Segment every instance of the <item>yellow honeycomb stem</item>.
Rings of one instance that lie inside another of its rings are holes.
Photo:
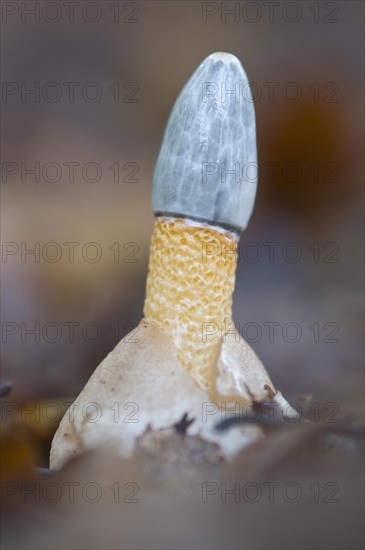
[[[232,324],[232,295],[234,290],[237,254],[237,239],[232,233],[183,219],[157,218],[152,236],[144,313],[146,319],[154,319],[172,337],[177,347],[179,361],[192,375],[198,384],[205,389],[209,389],[212,369],[219,352],[223,334]]]

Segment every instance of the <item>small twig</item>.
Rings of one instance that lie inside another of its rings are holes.
[[[189,419],[188,418],[188,413],[185,413],[180,421],[174,424],[174,427],[176,432],[181,435],[185,435],[189,427],[195,420],[195,418]]]

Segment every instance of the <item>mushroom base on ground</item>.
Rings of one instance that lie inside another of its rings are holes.
[[[202,440],[212,444],[212,450],[224,458],[230,458],[243,448],[263,437],[263,431],[260,425],[238,418],[238,405],[242,414],[248,411],[253,402],[272,400],[286,417],[295,413],[279,392],[275,393],[274,387],[263,366],[249,345],[240,337],[239,343],[228,340],[222,344],[216,367],[216,388],[214,393],[209,393],[198,386],[189,373],[179,363],[177,350],[171,337],[165,333],[157,322],[143,319],[138,326],[134,342],[125,336],[96,369],[80,394],[63,418],[53,440],[50,457],[50,467],[55,470],[84,451],[106,445],[122,457],[132,456],[138,448],[153,449],[165,434],[183,432],[195,437],[198,445]],[[222,422],[235,411],[237,422],[227,430],[220,429]]]

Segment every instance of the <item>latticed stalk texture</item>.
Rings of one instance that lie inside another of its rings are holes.
[[[220,346],[226,330],[232,327],[232,296],[234,288],[237,257],[237,239],[232,233],[220,231],[208,226],[191,223],[182,219],[157,218],[152,237],[144,312],[145,318],[157,321],[166,332],[172,336],[178,351],[178,358],[183,367],[187,369],[200,386],[209,390],[211,384],[212,372],[220,350]]]

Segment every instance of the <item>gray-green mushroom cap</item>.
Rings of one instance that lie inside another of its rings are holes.
[[[153,210],[156,215],[181,217],[202,221],[241,233],[246,228],[253,209],[257,185],[257,163],[255,117],[254,106],[247,76],[239,60],[233,54],[217,52],[210,55],[204,60],[190,78],[177,98],[168,121],[153,178]]]

